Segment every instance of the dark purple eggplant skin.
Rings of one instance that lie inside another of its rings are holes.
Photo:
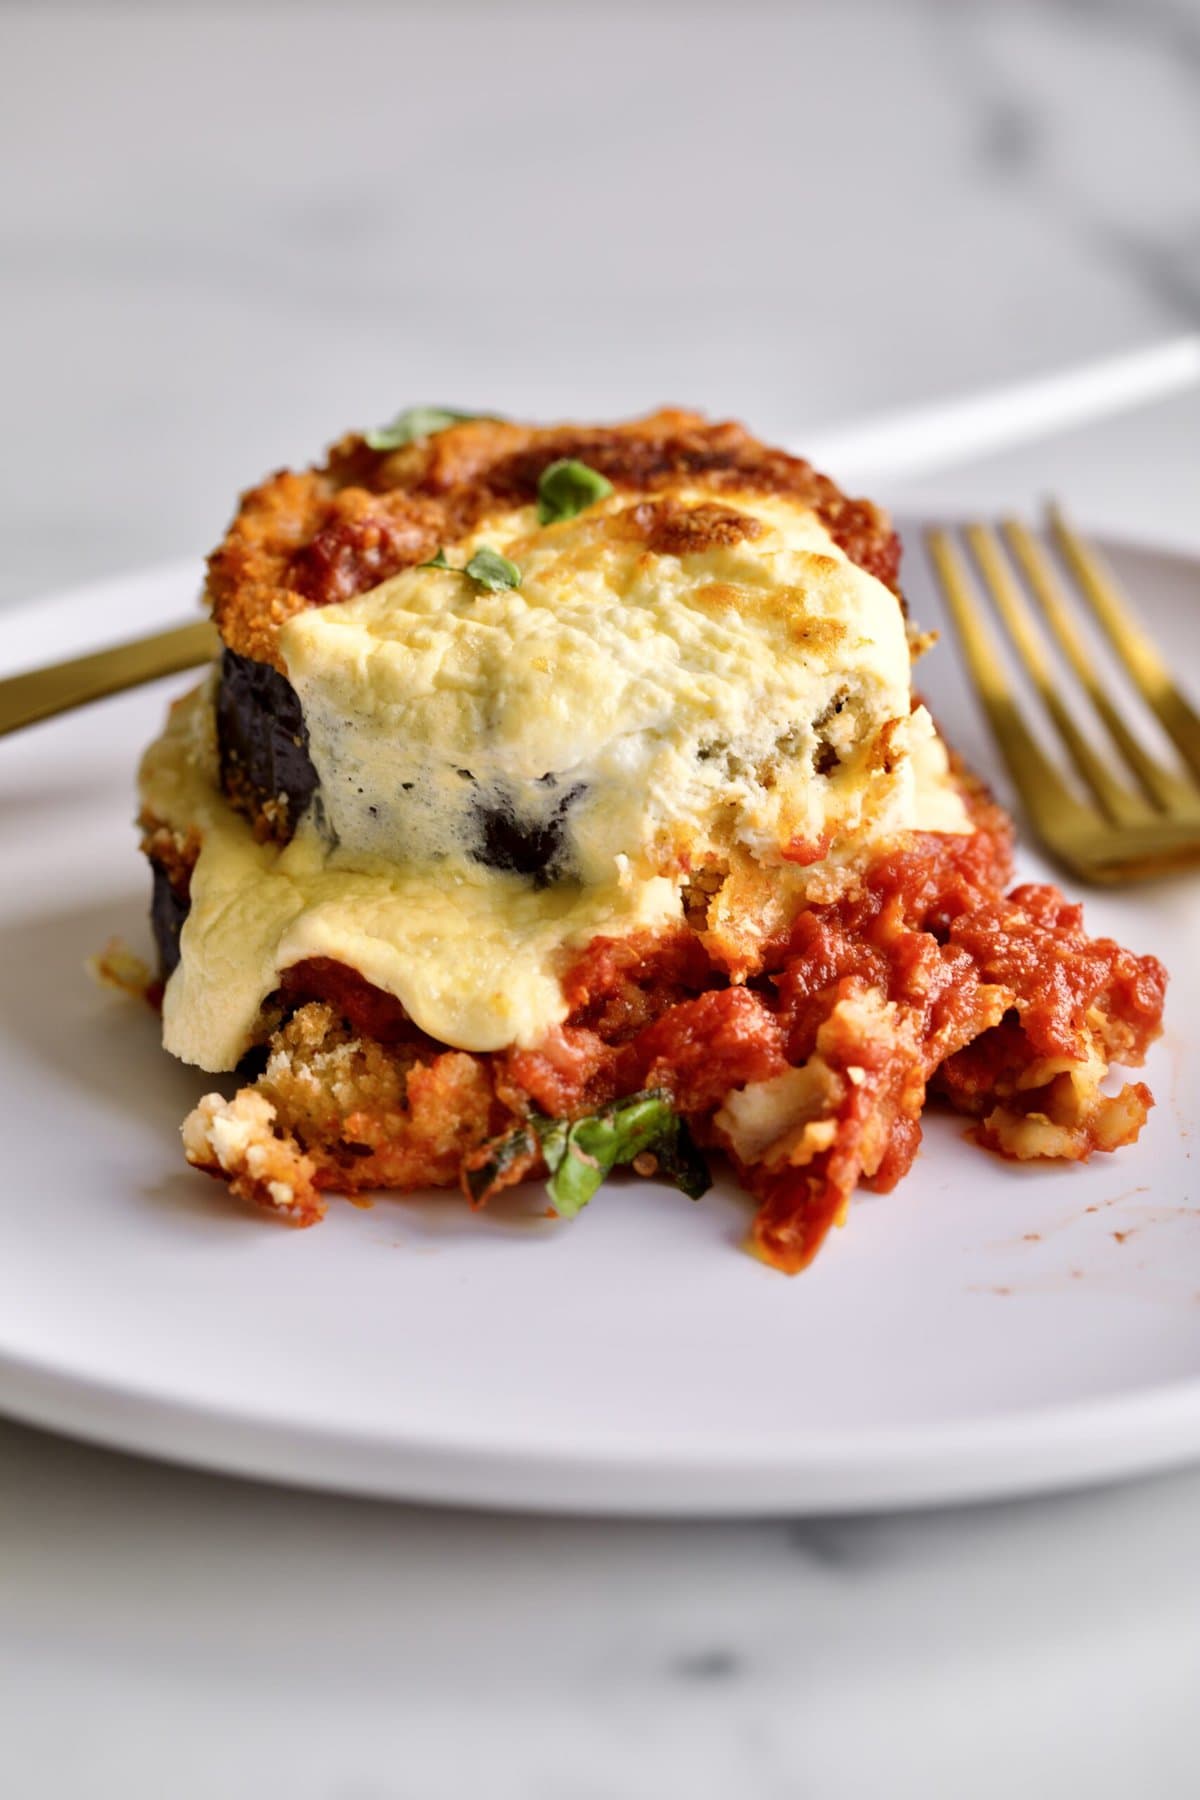
[[[575,784],[562,795],[552,813],[544,823],[529,825],[521,823],[511,810],[480,805],[477,810],[479,836],[475,851],[476,859],[488,867],[531,877],[538,886],[543,886],[569,873],[566,857],[566,821],[571,805],[584,791],[583,784]]]
[[[163,981],[167,980],[177,966],[180,956],[180,934],[190,908],[189,895],[178,893],[171,882],[164,865],[155,858],[150,858],[152,874],[151,925],[158,953],[160,976]]]
[[[261,807],[268,801],[286,800],[286,830],[289,837],[306,809],[318,784],[317,773],[309,755],[307,732],[299,699],[286,677],[267,664],[248,659],[226,648],[223,652],[216,700],[216,721],[222,786],[227,794],[244,802],[249,796]]]
[[[317,790],[319,777],[309,754],[307,733],[298,696],[286,678],[272,667],[224,649],[215,706],[222,788],[242,808],[261,812],[270,800],[271,835],[286,843]],[[564,792],[550,815],[533,824],[519,818],[515,806],[480,802],[475,812],[476,836],[472,854],[486,867],[522,875],[543,886],[570,873],[566,857],[566,814],[583,789],[577,783]],[[281,813],[277,803],[282,798],[287,803]]]

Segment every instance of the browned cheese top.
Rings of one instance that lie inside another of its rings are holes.
[[[281,471],[246,493],[225,538],[209,559],[207,593],[214,619],[226,644],[241,655],[283,668],[276,640],[283,621],[302,609],[349,600],[476,531],[487,518],[536,501],[539,477],[550,464],[562,458],[581,460],[622,491],[645,496],[623,516],[623,526],[658,554],[687,555],[753,535],[757,524],[721,499],[738,494],[779,494],[812,511],[848,557],[898,592],[899,543],[885,514],[868,501],[849,498],[804,460],[765,445],[735,422],[710,422],[698,413],[666,408],[641,419],[613,426],[530,426],[489,419],[467,421],[389,452],[372,450],[358,433],[334,444],[325,464],[303,472]],[[711,492],[712,503],[677,505],[672,491]]]

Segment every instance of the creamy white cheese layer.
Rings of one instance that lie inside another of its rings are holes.
[[[738,844],[768,862],[845,834],[906,828],[917,818],[914,747],[928,725],[910,717],[910,650],[896,596],[843,555],[815,516],[777,497],[732,494],[720,498],[756,522],[758,536],[682,556],[652,554],[629,523],[637,496],[617,495],[572,519],[541,528],[531,506],[495,517],[450,555],[459,567],[485,542],[520,567],[521,587],[492,594],[458,573],[412,568],[349,602],[298,613],[282,628],[280,647],[301,702],[328,826],[341,846],[409,863],[478,852],[489,819],[507,819],[528,836],[550,832],[560,838],[559,867],[589,884],[613,881],[622,856],[640,873],[665,872]],[[712,503],[711,493],[673,493],[678,505]]]
[[[233,1068],[254,1041],[259,1009],[285,969],[309,957],[332,957],[399,999],[417,1025],[442,1042],[477,1052],[537,1042],[567,1011],[558,977],[561,953],[596,937],[667,925],[681,914],[678,886],[665,878],[585,888],[570,883],[535,890],[525,879],[459,864],[404,868],[381,859],[329,849],[308,823],[285,848],[256,843],[248,823],[229,806],[217,789],[210,686],[208,681],[174,707],[165,734],[145,753],[141,776],[142,804],[179,831],[196,830],[202,843],[191,881],[191,908],[182,930],[179,964],[167,983],[163,1005],[164,1047],[174,1055],[211,1072]]]

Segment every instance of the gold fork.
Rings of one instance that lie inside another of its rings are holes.
[[[0,679],[0,735],[104,697],[211,660],[219,647],[215,628],[205,619],[86,655]]]
[[[1008,634],[1010,647],[1048,713],[1087,797],[1073,791],[1030,731],[1010,683],[965,558],[949,530],[930,531],[926,541],[965,654],[967,667],[1029,818],[1046,848],[1084,880],[1113,885],[1200,863],[1200,718],[1176,685],[1161,655],[1098,558],[1051,505],[1049,533],[1073,584],[1134,685],[1179,754],[1180,766],[1172,769],[1148,752],[1114,700],[1081,633],[1061,582],[1043,546],[1021,523],[1007,519],[1001,529],[1007,553],[996,530],[977,522],[961,532],[976,569]],[[1114,768],[1081,732],[1064,698],[1064,686],[1048,649],[1051,642],[1070,668],[1111,739],[1120,760]]]

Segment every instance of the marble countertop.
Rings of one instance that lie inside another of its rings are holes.
[[[968,388],[1200,325],[1200,7],[1188,0],[948,4],[918,0],[740,7],[546,3],[208,7],[192,5],[8,8],[0,13],[6,183],[0,197],[6,457],[0,602],[209,546],[237,484],[413,399],[540,414],[612,414],[671,399],[748,417],[771,436]],[[662,1800],[842,1800],[842,1796],[1193,1796],[1200,1778],[1193,1719],[1200,1650],[1200,1472],[1065,1498],[922,1515],[723,1525],[527,1520],[317,1498],[158,1467],[0,1425],[0,1787],[23,1796],[196,1800],[284,1793],[297,1800]],[[886,495],[898,505],[1027,503],[1049,487],[1114,529],[1197,543],[1200,401],[1194,396]]]
[[[1195,1690],[1200,1658],[1200,1478],[1189,1474],[1074,1497],[921,1515],[744,1524],[646,1524],[481,1516],[322,1498],[180,1473],[9,1428],[0,1429],[0,1765],[5,1793],[129,1800],[469,1800],[742,1800],[884,1800],[1088,1796],[1190,1800],[1196,1793]]]

